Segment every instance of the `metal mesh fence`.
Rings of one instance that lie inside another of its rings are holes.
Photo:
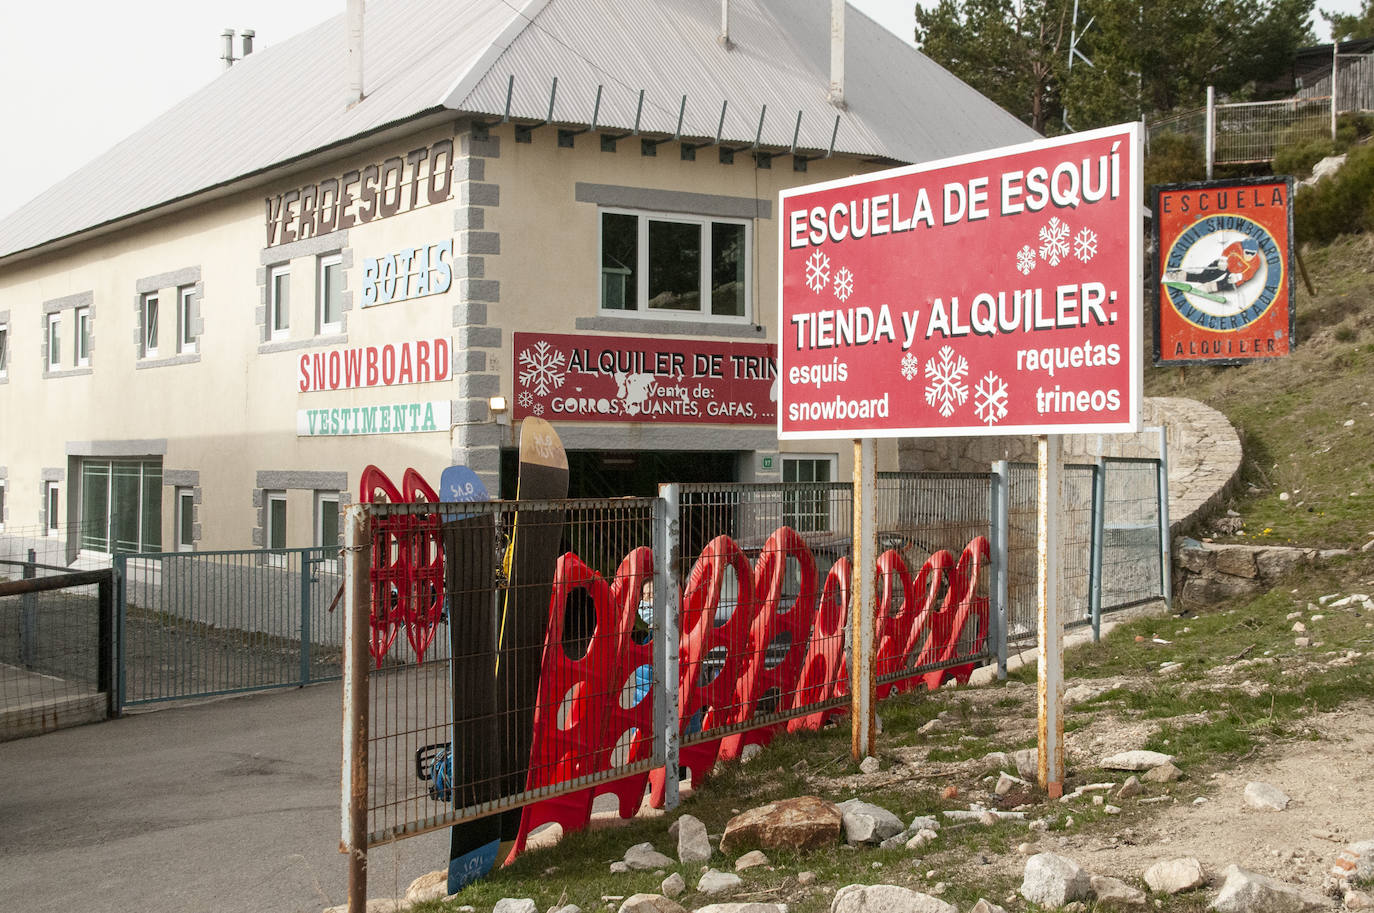
[[[1033,641],[1038,635],[1037,526],[1038,467],[1034,464],[1014,463],[1008,466],[1007,621],[1007,638],[1012,643]],[[1063,468],[1064,508],[1061,517],[1059,555],[1063,568],[1060,592],[1060,614],[1067,627],[1091,622],[1091,565],[1093,522],[1093,495],[1097,466],[1067,463]]]
[[[1215,162],[1223,164],[1261,163],[1271,161],[1276,150],[1282,146],[1331,137],[1331,99],[1327,97],[1299,98],[1270,102],[1220,104],[1216,106],[1215,123]]]
[[[554,819],[571,829],[585,824],[595,792],[616,794],[626,815],[638,811],[651,768],[664,763],[654,752],[652,643],[659,626],[653,614],[653,500],[476,503],[437,513],[434,505],[373,504],[368,832],[370,842],[385,841],[501,812],[510,817],[496,826],[527,835],[532,828]]]
[[[113,586],[108,570],[71,575],[59,567],[0,559],[0,740],[29,735],[66,725],[104,718],[111,705],[113,624]]]
[[[1163,595],[1162,559],[1159,462],[1155,460],[1103,458],[1104,514],[1102,520],[1100,609],[1104,612],[1136,605],[1159,598]]]
[[[114,562],[123,584],[119,625],[122,706],[306,684],[341,676],[343,613],[334,606],[342,580],[336,548],[116,554]]]

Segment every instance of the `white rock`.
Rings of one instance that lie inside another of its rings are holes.
[[[630,868],[622,859],[611,863],[609,867],[609,872],[612,874],[624,874],[629,872]]]
[[[900,886],[880,884],[876,885],[864,885],[852,884],[840,888],[833,899],[830,908],[830,913],[958,913],[957,908],[931,895],[918,892]]]
[[[851,799],[837,804],[843,816],[843,825],[846,841],[851,845],[876,844],[905,830],[901,820],[893,813],[876,805],[857,799]]]
[[[1289,797],[1280,790],[1269,784],[1257,781],[1248,782],[1244,790],[1244,800],[1247,806],[1258,810],[1273,811],[1281,811],[1285,809],[1290,801]]]
[[[1355,890],[1347,890],[1343,896],[1343,902],[1346,909],[1352,911],[1361,911],[1374,910],[1374,896],[1366,892]]]
[[[784,903],[743,902],[739,903],[726,903],[710,904],[697,909],[696,913],[788,913],[788,905]]]
[[[1146,750],[1135,750],[1116,754],[1101,760],[1098,766],[1104,769],[1117,770],[1144,771],[1174,762],[1174,756]]]
[[[492,913],[540,913],[534,900],[530,898],[502,898],[495,903]]]
[[[670,898],[676,898],[686,891],[686,886],[685,881],[681,874],[675,872],[664,879],[660,887],[662,894]]]
[[[575,904],[568,904],[554,908],[550,913],[582,913],[581,907]]]
[[[915,852],[919,852],[935,840],[938,835],[935,831],[928,828],[922,828],[913,836],[906,841],[904,845],[909,850]]]
[[[1146,870],[1143,877],[1150,889],[1156,893],[1175,894],[1201,886],[1207,881],[1200,862],[1191,856],[1156,862]]]
[[[1028,781],[1018,777],[1013,776],[1001,771],[998,780],[994,789],[995,795],[1004,796],[1018,785],[1025,786],[1029,786]]]
[[[1217,896],[1209,906],[1220,913],[1301,913],[1325,908],[1327,904],[1325,898],[1261,875],[1244,870],[1233,864],[1224,871],[1225,880]]]
[[[1016,751],[1012,753],[1012,760],[1016,767],[1018,775],[1027,779],[1036,778],[1038,774],[1038,749],[1029,748]]]
[[[1136,796],[1143,792],[1143,788],[1140,783],[1140,781],[1135,775],[1128,777],[1116,794],[1117,799],[1124,799]]]
[[[413,905],[432,900],[439,900],[448,894],[447,888],[448,874],[446,869],[440,869],[424,874],[412,881],[405,892],[404,899],[406,904]]]
[[[1365,882],[1374,881],[1374,839],[1352,843],[1343,849],[1332,869],[1332,874],[1344,881]]]
[[[686,913],[685,909],[675,901],[661,894],[643,893],[637,893],[625,899],[618,908],[618,913]]]
[[[624,861],[629,869],[636,871],[651,871],[662,868],[671,868],[674,864],[674,860],[654,849],[652,843],[646,842],[632,846],[625,854]]]
[[[970,909],[969,913],[1007,913],[1005,908],[990,901],[985,898],[980,898]]]
[[[740,764],[746,764],[750,762],[763,752],[764,746],[757,743],[749,743],[741,750],[740,759]]]
[[[940,823],[936,817],[931,815],[913,817],[907,829],[908,832],[916,832],[924,829],[928,829],[934,831],[938,831],[940,827]]]
[[[402,913],[409,908],[405,902],[389,898],[372,898],[365,903],[365,913]],[[344,904],[325,909],[322,913],[348,913],[348,905]]]
[[[677,850],[680,862],[690,864],[697,864],[709,861],[712,854],[712,849],[705,824],[690,814],[683,814],[677,821]]]
[[[873,774],[881,771],[881,763],[876,757],[868,756],[863,759],[859,765],[861,773],[868,774]]]
[[[1291,630],[1295,633],[1302,634],[1307,632],[1307,628],[1305,624],[1300,621],[1294,623]]]
[[[734,867],[736,872],[742,871],[750,868],[769,865],[770,859],[760,850],[753,850],[739,857],[736,861]]]
[[[1099,684],[1080,683],[1065,690],[1063,700],[1066,705],[1072,705],[1082,703],[1094,699],[1109,690],[1106,686]]]
[[[1028,900],[1046,907],[1061,907],[1070,902],[1090,897],[1090,875],[1072,860],[1052,853],[1040,853],[1028,858],[1019,893]]]
[[[1143,907],[1148,905],[1148,897],[1144,892],[1119,879],[1106,876],[1092,875],[1090,879],[1090,890],[1098,903],[1116,907]]]
[[[810,871],[801,871],[796,875],[798,884],[802,886],[806,886],[815,882],[817,877],[815,873]]]
[[[742,880],[737,874],[720,872],[714,869],[708,869],[701,877],[698,883],[697,890],[705,894],[718,894],[732,890],[743,884]]]

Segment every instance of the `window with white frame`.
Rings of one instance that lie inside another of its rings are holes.
[[[336,254],[320,257],[318,263],[316,293],[317,302],[316,311],[317,330],[320,334],[341,332],[342,327],[342,298],[343,272],[341,255]]]
[[[48,350],[47,354],[49,370],[59,370],[61,366],[61,313],[53,313],[48,315]]]
[[[74,311],[74,322],[75,364],[79,367],[90,366],[90,348],[91,316],[89,307],[80,307]]]
[[[177,551],[184,552],[194,551],[194,489],[187,487],[178,487],[175,491],[175,503],[176,545]]]
[[[315,496],[315,545],[328,549],[324,557],[330,559],[337,558],[340,532],[340,502],[338,492],[328,491],[316,491]]]
[[[195,354],[197,347],[197,337],[195,331],[195,320],[197,312],[197,298],[194,285],[188,285],[177,288],[177,295],[178,351],[182,354]]]
[[[44,525],[45,535],[57,535],[59,531],[60,487],[58,482],[50,481],[45,483],[44,497],[45,511]]]
[[[749,264],[750,226],[746,220],[602,209],[600,231],[601,311],[627,315],[745,321],[751,317]]]
[[[141,340],[141,353],[143,357],[148,358],[155,357],[158,353],[159,339],[159,294],[155,292],[147,292],[141,298],[140,315],[142,331]]]
[[[7,323],[0,323],[0,379],[6,378],[8,373],[9,328]]]
[[[290,322],[290,269],[288,265],[282,265],[271,268],[268,277],[269,315],[270,337],[275,338],[282,338],[288,335]]]
[[[270,549],[286,549],[287,535],[287,506],[286,493],[282,491],[266,491],[265,496],[266,518],[266,547]]]
[[[782,480],[786,487],[783,494],[784,524],[800,532],[828,531],[831,527],[830,497],[831,491],[828,483],[835,480],[838,459],[836,455],[782,456]]]
[[[87,458],[81,461],[79,497],[80,547],[85,550],[106,554],[117,552],[156,552],[162,549],[162,466],[160,458],[107,459]]]

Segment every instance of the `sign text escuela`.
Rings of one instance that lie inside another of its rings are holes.
[[[782,192],[778,434],[782,438],[940,436],[1130,431],[1138,429],[1141,389],[1141,145],[1139,125],[1130,124]]]
[[[1214,182],[1162,185],[1151,188],[1157,258],[1153,294],[1156,301],[1154,363],[1230,364],[1286,356],[1295,345],[1295,292],[1291,280],[1294,257],[1291,207],[1293,184],[1291,177],[1266,177]]]
[[[516,332],[514,336],[514,419],[536,416],[555,421],[621,422],[772,425],[775,421],[775,345],[764,343],[741,343],[698,340]]]

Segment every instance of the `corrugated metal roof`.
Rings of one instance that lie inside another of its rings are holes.
[[[364,101],[346,107],[346,28],[343,14],[249,57],[0,223],[0,258],[177,201],[444,106],[456,111],[497,116],[505,111],[510,75],[515,76],[510,115],[523,119],[545,119],[554,77],[559,79],[553,118],[558,123],[589,124],[598,85],[604,87],[597,123],[611,129],[632,130],[641,88],[645,98],[640,127],[643,132],[675,133],[682,96],[687,96],[683,136],[715,138],[724,104],[723,142],[752,144],[765,106],[762,144],[789,147],[801,111],[800,148],[827,149],[838,110],[825,100],[829,84],[829,3],[825,0],[731,0],[731,50],[718,44],[720,0],[386,0],[366,5]],[[1028,140],[1035,133],[862,14],[850,9],[846,23],[846,109],[841,115],[835,151],[916,162]]]

